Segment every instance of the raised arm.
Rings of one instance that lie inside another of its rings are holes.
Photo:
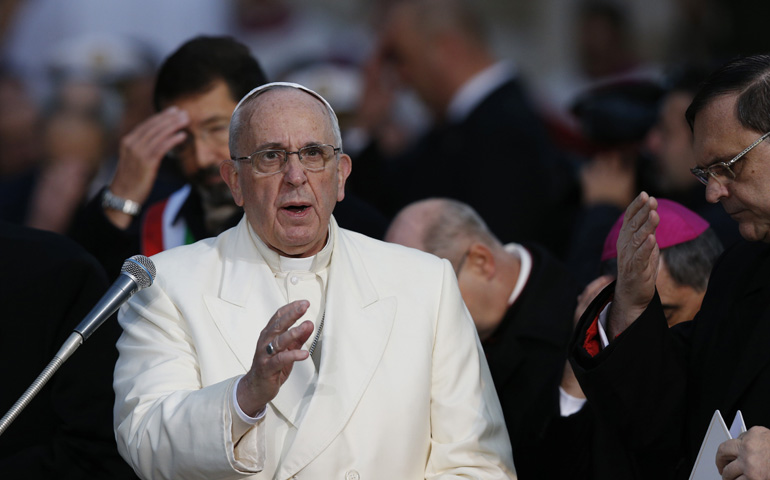
[[[171,107],[154,115],[137,126],[121,140],[118,164],[115,175],[110,185],[111,192],[118,197],[133,201],[141,205],[146,201],[154,185],[161,162],[168,151],[185,140],[186,134],[180,130],[190,122],[186,112],[175,107]],[[116,227],[126,229],[134,218],[130,215],[116,210],[106,209],[105,214]]]
[[[659,262],[659,249],[655,235],[655,230],[659,223],[660,219],[657,213],[657,200],[643,191],[634,200],[626,210],[618,241],[618,275],[614,298],[609,314],[608,322],[609,338],[614,338],[621,333],[641,315],[654,296]]]

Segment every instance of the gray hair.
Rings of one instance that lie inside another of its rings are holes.
[[[672,279],[680,285],[687,285],[700,292],[706,290],[711,271],[717,259],[723,251],[723,246],[713,230],[709,228],[699,236],[694,239],[662,250],[662,255],[671,275]]]
[[[723,251],[723,245],[711,227],[707,228],[704,232],[694,239],[662,249],[661,255],[673,280],[680,286],[689,286],[699,292],[706,291],[711,271],[717,259]],[[602,263],[601,273],[617,276],[617,256]]]
[[[479,242],[493,249],[501,246],[500,241],[492,234],[484,221],[472,207],[462,202],[447,198],[431,199],[440,202],[436,214],[431,217],[425,228],[423,240],[424,250],[437,256],[448,259],[456,271],[462,258],[470,244],[474,242]]]
[[[276,89],[293,89],[302,91],[310,95],[318,100],[324,105],[331,123],[336,147],[342,149],[342,137],[338,119],[332,107],[321,95],[310,89],[299,84],[286,82],[273,82],[254,88],[239,101],[232,114],[229,132],[229,148],[232,156],[237,156],[235,152],[245,127],[241,112],[249,106],[260,95],[268,91]],[[245,154],[252,152],[241,152]]]

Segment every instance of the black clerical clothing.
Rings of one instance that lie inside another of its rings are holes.
[[[550,422],[560,416],[559,387],[564,369],[568,343],[571,335],[577,296],[581,290],[564,266],[541,247],[528,244],[524,246],[532,258],[532,268],[523,290],[508,310],[500,325],[482,344],[502,407],[513,449],[514,461],[520,480],[542,479],[544,462],[553,462],[554,452],[542,449]]]
[[[748,428],[755,425],[770,427],[770,301],[770,248],[767,244],[741,241],[724,253],[715,265],[701,309],[693,320],[668,328],[657,294],[643,314],[607,347],[593,357],[585,347],[586,332],[600,311],[611,298],[615,285],[606,288],[586,311],[579,324],[571,348],[571,361],[581,385],[589,400],[615,430],[646,478],[688,478],[714,411],[718,409],[729,425],[740,408]]]

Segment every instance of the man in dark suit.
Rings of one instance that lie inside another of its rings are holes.
[[[563,265],[544,249],[533,244],[502,244],[489,230],[484,222],[469,205],[449,199],[429,199],[410,204],[397,215],[386,234],[386,240],[419,249],[449,260],[455,270],[463,299],[476,326],[502,407],[512,446],[517,474],[520,480],[562,478],[574,469],[564,462],[553,462],[554,453],[550,446],[560,440],[549,438],[550,432],[555,430],[551,423],[560,421],[561,401],[564,397],[559,388],[566,361],[566,350],[571,333],[577,296],[581,289]]]
[[[412,88],[428,109],[433,119],[434,126],[402,154],[383,163],[379,176],[370,175],[376,156],[359,156],[355,166],[358,178],[352,178],[351,190],[359,192],[391,216],[411,201],[438,196],[458,199],[471,205],[487,222],[493,233],[503,241],[534,241],[562,254],[578,197],[571,197],[576,191],[570,169],[551,143],[543,123],[534,109],[513,64],[496,59],[488,42],[483,17],[472,3],[462,0],[422,0],[396,3],[386,14],[378,52],[379,67],[393,67],[403,83]]]
[[[702,307],[692,322],[685,322],[669,329],[655,287],[660,251],[656,240],[657,200],[642,192],[628,208],[618,241],[618,280],[597,297],[580,320],[572,351],[572,363],[583,390],[602,415],[608,420],[647,478],[688,478],[714,411],[718,409],[729,424],[739,408],[748,426],[753,426],[746,434],[722,444],[715,460],[723,478],[770,478],[770,367],[767,344],[770,337],[770,242],[770,146],[765,139],[770,135],[770,89],[765,79],[770,75],[770,56],[759,55],[733,60],[707,78],[686,113],[693,132],[696,167],[691,170],[706,186],[706,200],[720,203],[738,224],[741,235],[752,243],[740,242],[725,252],[714,267]],[[610,342],[600,340],[602,330]]]
[[[115,345],[121,329],[113,318],[104,323],[57,372],[0,437],[0,478],[49,479],[117,479],[136,478],[117,452],[112,426],[112,409],[113,405],[112,374],[117,355]],[[106,275],[98,262],[73,241],[56,234],[0,222],[0,245],[4,253],[0,261],[0,267],[6,278],[0,291],[0,302],[3,306],[3,333],[0,337],[0,377],[4,380],[0,392],[0,408],[3,414],[10,409],[48,364],[73,330],[97,302],[107,289]]]

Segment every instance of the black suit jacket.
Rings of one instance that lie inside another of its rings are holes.
[[[113,393],[112,374],[117,355],[115,344],[121,330],[115,318],[110,318],[64,363],[47,384],[0,437],[0,478],[47,479],[110,479],[135,478],[132,471],[117,453],[112,424]],[[1,269],[5,278],[0,294],[0,303],[3,307],[3,333],[0,337],[0,411],[7,412],[49,363],[76,326],[97,302],[108,286],[105,273],[97,262],[74,242],[59,235],[0,222]]]
[[[748,427],[756,425],[770,427],[770,263],[770,245],[742,241],[726,251],[715,265],[701,309],[694,320],[668,328],[657,295],[642,316],[598,355],[591,357],[582,346],[587,327],[610,298],[614,287],[610,286],[594,301],[581,320],[574,338],[571,361],[580,382],[588,398],[615,429],[620,439],[647,478],[688,478],[714,411],[718,408],[729,425],[737,410],[741,410]]]
[[[511,79],[489,94],[462,122],[437,126],[425,134],[404,155],[386,162],[373,153],[366,157],[355,159],[350,188],[390,216],[411,202],[431,197],[449,197],[468,203],[484,218],[491,230],[504,242],[535,242],[562,256],[578,201],[574,173],[567,161],[554,147],[541,120],[529,102],[518,80]]]
[[[554,452],[544,446],[551,421],[559,418],[559,387],[566,360],[567,348],[572,331],[573,317],[580,288],[563,265],[541,247],[526,245],[533,258],[532,270],[525,287],[519,297],[509,309],[500,325],[490,338],[482,342],[502,408],[512,445],[516,469],[520,480],[551,478],[556,476],[544,476],[544,466],[552,465]]]

